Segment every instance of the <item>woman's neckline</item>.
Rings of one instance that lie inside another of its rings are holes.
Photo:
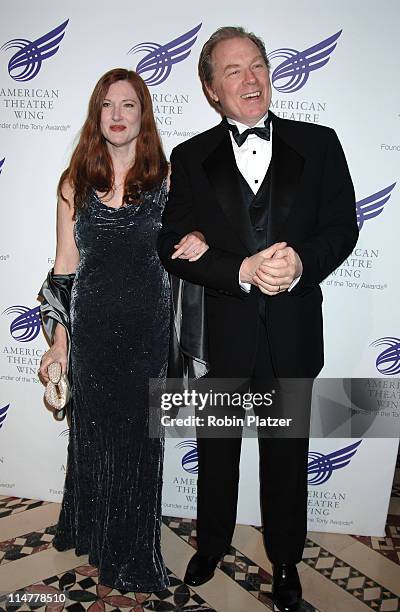
[[[94,188],[92,188],[93,193],[98,203],[110,210],[117,210],[126,209],[130,206],[132,206],[129,204],[123,204],[117,207],[108,205],[103,202],[98,194]]]

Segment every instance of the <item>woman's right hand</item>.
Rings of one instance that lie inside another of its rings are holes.
[[[174,259],[178,258],[192,262],[197,261],[209,248],[204,235],[199,231],[195,230],[182,237],[178,244],[174,245],[175,251],[171,258]]]
[[[50,364],[54,362],[59,362],[61,365],[62,373],[66,373],[67,369],[67,358],[68,354],[66,345],[60,345],[54,344],[49,350],[45,352],[41,359],[40,366],[38,373],[40,381],[45,385],[49,382],[48,370],[47,369]]]

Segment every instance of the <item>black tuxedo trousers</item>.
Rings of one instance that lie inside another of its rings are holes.
[[[265,437],[262,432],[258,440],[259,452],[259,471],[249,475],[255,488],[259,478],[261,513],[265,547],[271,563],[298,563],[302,557],[307,527],[307,477],[308,437],[296,438]],[[197,440],[199,465],[197,489],[197,542],[199,552],[206,555],[223,555],[229,548],[236,523],[239,479],[239,469],[242,441],[240,437],[205,438],[202,431]],[[240,380],[242,391],[264,395],[279,386],[272,363],[264,317],[260,316],[258,344],[251,377],[245,381]],[[309,428],[311,388],[312,384],[309,380],[307,392],[302,389],[302,397],[298,407],[301,411],[301,418],[304,428]],[[279,411],[267,409],[263,411],[254,410],[261,417],[269,415],[280,417]],[[210,371],[210,388],[216,389],[214,376],[217,372]],[[266,302],[260,298],[260,314]],[[225,414],[231,413],[226,409]]]

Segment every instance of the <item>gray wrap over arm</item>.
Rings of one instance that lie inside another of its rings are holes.
[[[68,341],[67,371],[70,383],[72,387],[71,354],[71,334],[70,307],[72,286],[75,278],[75,274],[54,274],[53,268],[51,269],[38,293],[41,300],[40,310],[44,334],[49,345],[53,345],[55,330],[58,322],[65,328]],[[71,409],[71,400],[64,410],[59,410],[56,416],[57,420],[62,420],[65,415],[65,410],[69,417]]]

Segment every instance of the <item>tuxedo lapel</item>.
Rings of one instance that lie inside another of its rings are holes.
[[[203,167],[215,194],[217,200],[221,208],[238,235],[242,243],[251,254],[256,253],[256,246],[248,212],[242,200],[238,172],[229,134],[222,123],[219,127],[216,145],[203,161]],[[290,144],[290,133],[286,134],[280,123],[280,119],[271,113],[273,126],[272,145],[272,156],[270,170],[271,175],[267,239],[267,246],[277,242],[280,230],[287,218],[294,203],[297,193],[304,166],[304,157],[297,152]]]
[[[290,146],[281,132],[278,118],[273,115],[272,155],[271,166],[270,203],[268,222],[268,228],[267,245],[269,246],[278,240],[280,230],[288,216],[295,199],[302,174],[304,166],[304,158]]]
[[[251,254],[255,252],[255,244],[248,212],[242,200],[237,167],[228,131],[221,126],[221,139],[216,146],[203,162],[203,167],[215,194],[217,200],[225,215],[237,233],[242,243]]]

